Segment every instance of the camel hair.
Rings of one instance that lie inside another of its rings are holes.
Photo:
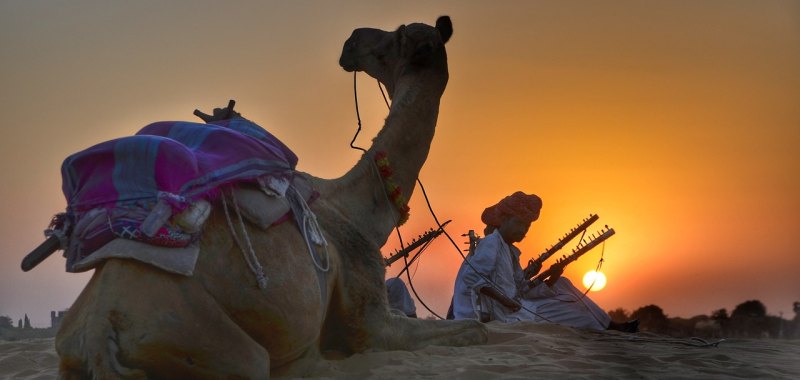
[[[447,15],[439,18],[434,27],[420,23],[406,24],[393,31],[365,28],[356,29],[345,43],[339,64],[348,72],[362,71],[384,84],[393,102],[384,126],[355,166],[339,179],[321,179],[298,171],[321,194],[310,206],[328,243],[328,270],[321,275],[307,251],[306,243],[294,223],[282,223],[265,230],[248,223],[247,232],[270,283],[263,289],[253,284],[253,276],[234,240],[219,198],[212,202],[212,211],[203,228],[199,255],[193,276],[176,275],[134,260],[110,259],[101,264],[67,313],[56,336],[56,349],[60,357],[59,376],[66,379],[99,378],[261,378],[302,375],[327,354],[348,355],[368,350],[414,350],[430,345],[464,345],[484,343],[489,339],[486,327],[476,321],[420,320],[391,313],[387,305],[384,261],[379,251],[402,215],[397,206],[387,200],[385,185],[376,169],[375,154],[382,151],[391,161],[394,179],[406,200],[410,198],[417,177],[428,154],[438,116],[440,100],[448,80],[445,44],[452,34],[452,25]]]

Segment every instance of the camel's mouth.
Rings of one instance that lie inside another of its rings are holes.
[[[347,61],[345,57],[341,57],[339,62],[340,66],[346,71],[349,72],[353,72],[358,70],[358,67],[356,63],[352,61],[348,60]]]
[[[346,71],[349,72],[359,71],[360,69],[358,62],[357,56],[357,52],[355,48],[356,45],[352,37],[345,42],[339,61],[339,65]]]

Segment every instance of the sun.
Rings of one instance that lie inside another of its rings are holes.
[[[591,286],[591,291],[597,291],[601,290],[605,287],[606,283],[606,279],[605,275],[601,272],[591,270],[584,275],[583,279],[583,283],[585,288],[590,288]]]

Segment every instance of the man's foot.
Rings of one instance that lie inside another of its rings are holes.
[[[612,320],[607,328],[609,330],[615,330],[623,332],[632,333],[637,333],[639,330],[639,322],[638,318],[633,320],[622,323],[617,323]]]

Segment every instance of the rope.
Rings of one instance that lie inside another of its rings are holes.
[[[358,126],[357,130],[352,139],[350,145],[351,148],[367,153],[365,149],[353,145],[362,128],[362,125],[358,103],[357,86],[357,70],[354,73],[354,86],[353,84],[355,103],[355,108]],[[378,167],[374,160],[368,160],[371,161],[371,166],[376,177],[381,184],[386,201],[394,207],[386,190]],[[393,221],[399,240],[400,238],[401,249],[404,248],[398,226],[399,219],[395,217]],[[388,108],[391,109],[391,108],[384,94],[384,100]],[[381,89],[381,93],[384,93],[379,81],[378,82],[379,88]]]
[[[360,132],[362,127],[358,104],[357,88],[356,83],[356,72],[354,72],[354,88],[355,108],[358,124],[357,130],[350,144],[351,148],[363,151],[365,153],[367,151],[362,148],[354,146],[353,143]],[[410,274],[406,272],[408,280],[408,284],[420,304],[433,315],[440,319],[444,319],[427,306],[423,300],[419,296],[414,287]],[[377,165],[372,159],[371,167],[373,168],[377,178],[381,183],[381,187],[387,203],[394,206],[386,190]],[[400,233],[398,224],[399,220],[399,216],[393,220],[398,238],[400,243],[401,249],[405,248],[402,237]],[[379,80],[377,82],[387,108],[391,111],[391,106],[388,101]],[[407,257],[403,257],[407,267],[409,263]],[[437,222],[440,228],[442,226]]]
[[[301,218],[298,221],[301,226],[303,236],[312,262],[318,270],[324,273],[328,272],[330,268],[330,262],[328,248],[328,243],[323,235],[315,214],[311,210],[305,199],[294,187],[290,187],[302,210],[302,216],[295,215],[296,218]],[[324,261],[324,265],[318,261],[314,254],[314,249],[311,244],[311,241],[318,245],[324,246],[324,258],[321,257],[321,261]]]
[[[397,274],[397,277],[401,276],[405,271],[410,270],[410,265],[414,263],[418,258],[420,258],[422,253],[426,250],[433,240],[430,240],[417,249],[417,253],[409,260],[405,256],[406,260],[405,265],[403,269]],[[420,263],[418,263],[414,270],[414,276],[416,273],[416,271]],[[412,277],[413,279],[413,274]]]
[[[358,71],[354,71],[354,79],[353,84],[355,103],[355,107],[358,125],[357,130],[352,139],[350,143],[350,147],[354,149],[360,150],[365,153],[368,151],[360,147],[354,146],[354,143],[362,128],[362,125],[359,111],[358,100],[356,80]]]
[[[222,193],[223,206],[226,218],[234,240],[240,249],[244,259],[251,271],[256,276],[258,287],[261,289],[265,289],[267,284],[267,278],[263,271],[263,268],[259,262],[253,248],[243,220],[233,191],[231,189],[231,196],[244,238],[247,244],[248,251],[245,249],[237,234],[231,218],[226,199],[226,196],[224,190]]]
[[[600,270],[604,261],[604,254],[606,241],[603,241],[603,243],[601,251],[601,255],[595,270],[596,273],[599,273]],[[587,289],[583,294],[584,298],[593,287],[597,280],[598,276],[595,276],[595,277],[590,285]]]
[[[699,337],[692,337],[688,339],[666,338],[654,338],[638,335],[611,335],[601,332],[590,331],[601,336],[598,337],[591,340],[617,342],[622,341],[626,342],[657,343],[662,343],[682,345],[698,348],[718,347],[720,343],[725,342],[725,338],[710,342]]]

